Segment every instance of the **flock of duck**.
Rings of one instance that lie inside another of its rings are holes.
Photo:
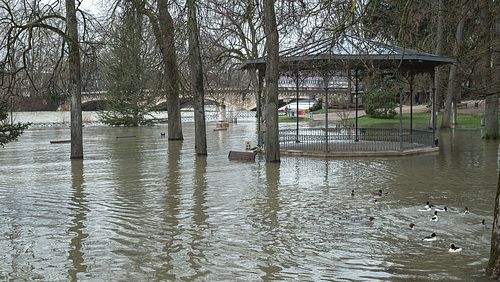
[[[439,221],[438,212],[447,212],[448,210],[446,206],[442,208],[438,208],[431,204],[427,201],[426,205],[422,208],[418,210],[424,212],[435,210],[434,211],[433,215],[430,219],[431,222],[435,222]],[[463,248],[459,247],[453,244],[450,244],[448,251],[452,253],[462,252]],[[428,242],[437,240],[437,236],[436,233],[432,233],[430,236],[426,236],[421,240]],[[388,192],[383,192],[381,189],[376,192],[373,192],[372,195],[380,197],[388,194]],[[373,224],[375,217],[370,217],[368,221],[365,222],[365,224],[369,225]],[[404,230],[413,230],[413,227],[416,226],[414,223],[410,223],[408,227]],[[465,207],[464,215],[470,214],[469,208]],[[485,224],[485,220],[482,220],[481,226],[487,227]],[[354,196],[354,191],[353,189],[350,196]],[[377,203],[377,199],[375,199],[373,203]]]

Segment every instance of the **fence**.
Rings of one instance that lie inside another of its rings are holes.
[[[403,129],[402,134],[399,129],[357,128],[329,128],[327,134],[324,128],[309,128],[307,129],[294,129],[280,130],[279,135],[280,149],[285,150],[316,151],[328,152],[371,151],[402,151],[423,148],[433,147],[435,143],[432,131]]]

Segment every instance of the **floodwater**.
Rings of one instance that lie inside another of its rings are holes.
[[[194,152],[194,123],[184,122],[185,141],[169,141],[159,133],[168,131],[166,126],[132,128],[84,126],[84,160],[70,160],[70,144],[50,144],[50,141],[69,139],[69,127],[32,127],[19,140],[0,149],[0,280],[146,281],[150,280],[225,281],[294,280],[307,281],[400,281],[408,279],[425,280],[486,280],[484,272],[489,256],[491,228],[498,173],[498,142],[481,141],[481,131],[450,131],[439,133],[440,153],[406,157],[350,158],[329,159],[294,157],[283,157],[280,164],[269,164],[260,156],[253,162],[230,161],[227,157],[229,150],[244,150],[246,140],[256,145],[256,122],[249,120],[230,125],[228,131],[214,131],[215,123],[207,122],[208,157],[197,157]],[[418,211],[428,202],[449,210],[438,214],[440,221],[430,222],[433,212]],[[462,253],[448,253],[450,243],[463,247]],[[437,242],[423,242],[421,238],[437,233]],[[379,197],[371,194],[380,189],[389,194]],[[410,223],[417,224],[412,231],[403,230]],[[372,224],[364,224],[370,216],[375,217]],[[466,205],[472,214],[464,215]],[[489,227],[480,225],[483,218]]]

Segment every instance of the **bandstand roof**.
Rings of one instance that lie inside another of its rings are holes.
[[[418,51],[393,45],[377,42],[356,37],[343,35],[335,38],[331,37],[304,44],[296,47],[280,51],[280,72],[284,72],[300,70],[316,70],[320,71],[353,69],[356,70],[376,68],[381,69],[397,69],[401,68],[405,71],[424,72],[432,72],[436,66],[456,63],[456,59],[438,56],[433,54]],[[254,68],[263,69],[266,63],[266,56],[261,58],[248,60],[242,67],[244,69]]]

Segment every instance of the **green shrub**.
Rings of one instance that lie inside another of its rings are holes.
[[[398,91],[397,90],[396,84],[390,77],[386,76],[384,77],[376,76],[371,78],[369,81],[370,88],[366,92],[362,94],[363,102],[363,106],[366,114],[374,118],[379,118],[390,119],[394,118],[398,114],[395,110],[398,104],[397,105],[396,99]]]

